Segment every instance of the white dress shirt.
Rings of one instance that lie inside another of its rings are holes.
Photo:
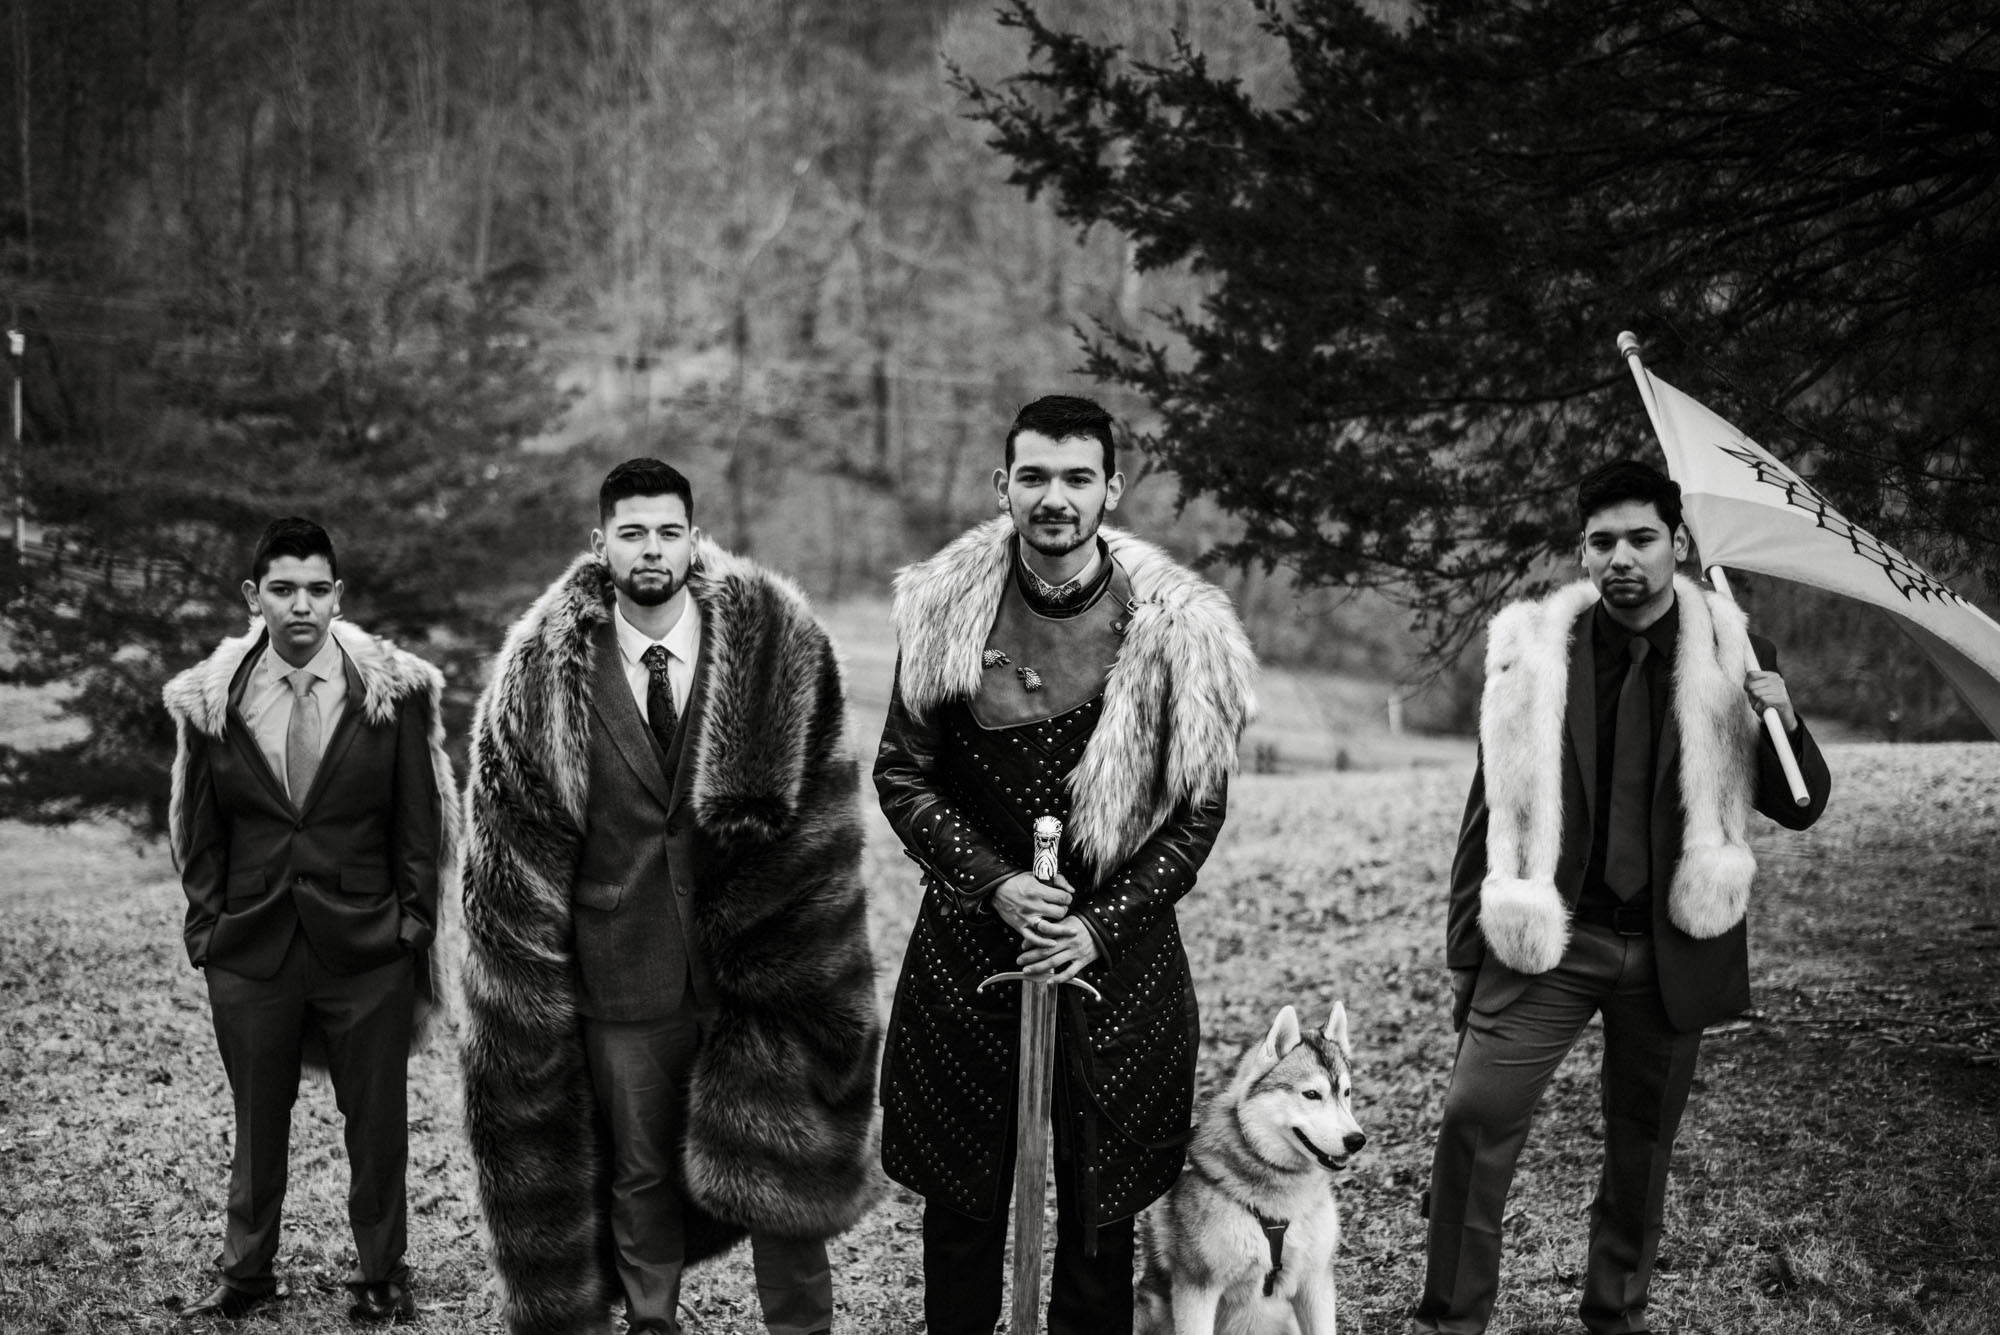
[[[289,790],[290,778],[286,771],[287,736],[291,718],[293,690],[288,678],[293,669],[268,644],[245,685],[240,708],[255,742],[281,784]],[[338,721],[348,693],[343,653],[330,632],[305,669],[316,678],[309,690],[319,711],[319,733],[315,748],[323,756],[326,743]]]
[[[692,685],[701,632],[701,616],[693,600],[689,598],[678,621],[662,640],[655,641],[631,625],[619,607],[614,614],[614,624],[625,673],[642,718],[650,722],[647,706],[651,670],[643,663],[644,652],[656,643],[662,645],[669,654],[668,676],[678,718],[684,715]]]

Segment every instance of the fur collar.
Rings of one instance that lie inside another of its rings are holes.
[[[1122,863],[1183,804],[1197,807],[1221,795],[1236,765],[1238,737],[1254,712],[1255,657],[1226,595],[1150,544],[1108,527],[1100,533],[1132,584],[1134,609],[1123,647],[1106,683],[1103,716],[1068,782],[1073,796],[1071,845],[1101,877]],[[900,652],[899,685],[905,706],[919,719],[947,701],[970,699],[980,686],[981,654],[1008,577],[1013,527],[1003,515],[971,529],[932,557],[897,573],[893,614]]]
[[[613,615],[615,593],[606,564],[588,552],[578,557],[511,629],[500,653],[494,680],[481,702],[481,713],[523,722],[538,732],[530,749],[540,756],[561,807],[578,829],[583,828],[588,797],[591,641],[596,629]],[[712,697],[711,704],[693,741],[692,805],[697,825],[719,836],[767,841],[779,838],[798,812],[808,770],[803,754],[810,732],[764,716],[756,701]],[[707,681],[726,690],[744,678],[729,660],[768,635],[803,637],[820,635],[805,595],[788,579],[702,539],[697,542],[687,587],[704,620],[704,652],[710,659]],[[747,735],[739,723],[757,718],[768,724]],[[486,727],[475,721],[475,745]]]
[[[1481,890],[1480,928],[1500,962],[1517,971],[1534,975],[1555,966],[1567,945],[1569,912],[1553,878],[1563,839],[1563,756],[1571,665],[1580,617],[1599,600],[1596,588],[1583,580],[1541,599],[1514,604],[1494,617],[1489,632],[1480,732],[1488,808],[1487,871]],[[1677,776],[1684,821],[1682,853],[1668,890],[1667,907],[1673,925],[1699,939],[1723,934],[1743,918],[1755,864],[1745,839],[1755,783],[1756,724],[1741,684],[1755,661],[1744,616],[1735,604],[1676,575],[1675,586],[1680,615],[1670,706],[1678,740]],[[1595,757],[1582,757],[1587,782]]]
[[[443,693],[443,676],[433,665],[337,617],[330,626],[332,636],[354,666],[363,686],[362,711],[369,724],[380,725],[392,720],[401,701],[419,692],[428,695],[435,706]],[[174,676],[163,689],[163,702],[176,720],[213,739],[225,737],[231,683],[247,657],[266,643],[264,627],[255,624],[242,635],[224,640],[205,661]]]
[[[361,711],[368,724],[379,726],[392,721],[402,701],[420,693],[428,699],[431,724],[430,747],[444,800],[444,859],[448,862],[456,845],[458,803],[449,758],[445,751],[442,711],[443,675],[434,665],[337,617],[329,629],[362,682]],[[231,684],[247,658],[265,644],[266,632],[260,624],[241,635],[223,640],[207,659],[168,680],[161,697],[176,725],[176,753],[171,773],[169,818],[170,850],[177,867],[182,861],[182,812],[191,733],[219,741],[226,737]]]

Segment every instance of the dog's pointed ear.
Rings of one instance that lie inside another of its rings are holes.
[[[1288,1004],[1280,1010],[1260,1050],[1265,1058],[1274,1061],[1295,1047],[1300,1042],[1300,1031],[1295,1009]]]
[[[1336,1000],[1333,1007],[1323,1033],[1325,1038],[1344,1056],[1351,1058],[1352,1052],[1349,1037],[1347,1016],[1343,1004]]]

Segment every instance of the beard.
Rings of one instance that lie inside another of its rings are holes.
[[[1658,594],[1660,590],[1642,577],[1627,583],[1607,581],[1601,589],[1601,595],[1608,604],[1617,607],[1626,608],[1642,606]]]
[[[1020,536],[1024,542],[1039,554],[1054,558],[1068,555],[1094,538],[1101,523],[1103,513],[1101,509],[1087,518],[1079,514],[1074,516],[1065,512],[1031,511],[1028,524],[1020,529]],[[1074,521],[1074,527],[1068,536],[1050,538],[1038,532],[1037,526],[1046,523],[1065,523]]]
[[[678,574],[668,568],[642,568],[636,566],[620,574],[614,570],[612,577],[613,586],[636,606],[649,607],[662,605],[671,600],[686,583],[686,572]]]

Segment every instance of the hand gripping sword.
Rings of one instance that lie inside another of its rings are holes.
[[[1039,1330],[1039,1298],[1043,1266],[1044,1207],[1048,1168],[1051,1091],[1058,995],[1053,975],[1011,971],[993,975],[979,984],[979,990],[1011,980],[1022,984],[1016,1114],[1017,1130],[1013,1207],[1014,1258],[1011,1285],[1010,1335],[1030,1335]],[[1063,822],[1046,814],[1035,820],[1033,874],[1047,884],[1057,874],[1057,851]],[[1075,978],[1069,982],[1100,1002],[1103,997],[1090,983]]]

